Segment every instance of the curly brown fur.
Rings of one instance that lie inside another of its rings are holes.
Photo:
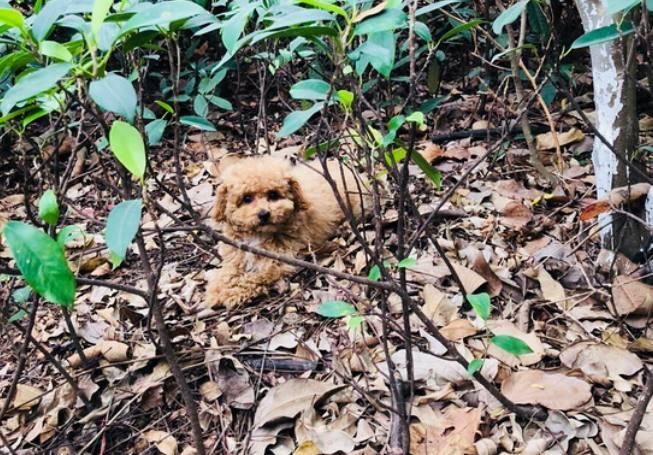
[[[339,226],[345,221],[345,217],[330,186],[318,167],[312,167],[306,164],[293,165],[285,159],[267,156],[241,159],[224,168],[211,217],[223,225],[224,234],[230,238],[277,253],[295,257],[304,252],[317,250],[337,232]],[[293,272],[293,267],[274,260],[254,255],[231,246],[222,244],[219,251],[223,259],[222,267],[209,280],[205,303],[210,307],[223,306],[233,308],[267,292],[271,285]],[[368,199],[365,192],[359,191],[362,184],[351,170],[334,161],[328,163],[329,173],[336,182],[339,191],[357,219],[361,217],[364,203]]]

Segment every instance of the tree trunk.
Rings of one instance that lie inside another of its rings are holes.
[[[638,121],[636,109],[634,58],[628,59],[628,50],[632,44],[632,35],[590,47],[593,79],[596,125],[597,129],[619,154],[632,161],[637,150],[638,136]],[[622,214],[609,213],[599,216],[603,248],[620,251],[630,258],[640,257],[646,252],[651,240],[649,230],[639,222]],[[607,145],[597,137],[594,141],[592,158],[595,172],[598,198],[602,197],[612,189],[640,182],[624,163],[620,162]],[[604,13],[606,5],[605,0],[575,0],[585,32],[613,24],[613,18]],[[647,216],[643,206],[627,208],[642,218]],[[646,205],[651,205],[653,199],[650,194]]]

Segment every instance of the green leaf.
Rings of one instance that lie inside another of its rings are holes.
[[[330,300],[323,303],[318,306],[317,313],[322,316],[330,318],[340,318],[345,316],[358,314],[356,308],[351,304],[343,301],[337,300]]]
[[[109,214],[107,221],[105,233],[105,238],[107,246],[112,254],[111,258],[114,270],[123,261],[126,255],[127,249],[133,240],[139,228],[142,208],[142,203],[141,199],[135,199],[122,202],[114,207]]]
[[[183,116],[179,118],[180,123],[193,127],[197,128],[201,130],[215,132],[216,130],[215,126],[210,122],[202,117],[194,116],[186,115],[188,116]]]
[[[646,0],[646,6],[649,11],[653,11],[653,0]]]
[[[201,95],[196,95],[193,101],[193,109],[196,114],[202,118],[206,118],[208,114],[208,102],[205,96]]]
[[[345,109],[346,111],[350,111],[354,98],[354,93],[348,90],[337,90],[336,95],[338,100]]]
[[[347,327],[351,330],[357,330],[361,326],[364,321],[364,317],[360,315],[352,315],[346,317],[346,321]]]
[[[167,103],[163,101],[159,100],[155,100],[155,103],[171,114],[174,115],[174,109]]]
[[[167,121],[163,119],[157,119],[148,123],[145,127],[145,132],[148,138],[148,145],[153,146],[159,144],[163,135],[165,129],[167,125]]]
[[[310,79],[298,82],[291,87],[290,88],[290,96],[297,100],[316,100],[318,101],[325,100],[329,92],[329,84],[319,79]]]
[[[487,321],[489,318],[491,310],[491,300],[489,294],[485,293],[480,293],[478,294],[469,294],[466,296],[468,301],[472,307],[477,316],[484,321]]]
[[[570,49],[576,49],[585,47],[604,43],[619,38],[619,37],[628,35],[634,32],[634,28],[631,22],[625,21],[621,24],[620,28],[618,24],[613,24],[595,29],[582,35],[573,42]]]
[[[399,27],[406,25],[407,21],[407,15],[401,9],[395,8],[393,9],[387,9],[378,14],[364,20],[356,25],[354,29],[354,35],[366,35],[386,31],[391,31]]]
[[[415,24],[415,33],[426,42],[432,42],[433,40],[430,30],[426,24],[422,22],[416,21]]]
[[[498,35],[502,32],[503,27],[511,24],[517,20],[520,16],[526,7],[530,0],[521,0],[505,10],[495,19],[492,26],[494,33]]]
[[[36,41],[40,41],[47,37],[55,22],[65,13],[69,6],[70,0],[49,0],[34,18],[34,19],[31,25],[31,31]]]
[[[283,122],[282,128],[280,130],[276,135],[280,138],[284,138],[298,130],[314,115],[321,110],[324,103],[322,102],[318,102],[308,109],[301,111],[295,111],[286,116]]]
[[[469,376],[472,376],[477,372],[481,370],[484,363],[484,359],[474,359],[468,363],[467,372]]]
[[[292,86],[289,92],[292,98],[302,100],[302,99],[311,100],[326,100],[330,88],[328,83],[322,80],[316,79],[310,79],[308,80],[300,81]]]
[[[233,55],[237,49],[237,43],[247,23],[248,18],[251,13],[252,9],[251,7],[246,7],[241,9],[231,17],[223,23],[221,31],[221,39],[228,53]]]
[[[471,29],[484,22],[479,19],[475,19],[468,22],[458,25],[452,29],[448,31],[438,39],[438,45],[441,43],[446,41]]]
[[[39,51],[42,55],[66,62],[70,62],[73,57],[70,51],[63,45],[54,41],[49,41],[41,41],[39,45]]]
[[[60,230],[57,236],[56,240],[62,249],[69,243],[85,238],[85,234],[82,228],[78,226],[74,225],[69,225]]]
[[[69,309],[73,308],[76,289],[76,280],[69,268],[62,249],[56,242],[42,231],[30,225],[16,221],[7,221],[3,233],[6,241],[15,259],[17,266],[27,283],[35,292],[48,301]]]
[[[440,189],[441,179],[441,175],[440,171],[432,167],[429,162],[425,160],[423,156],[419,153],[413,152],[415,153],[411,153],[411,159],[425,174],[432,182],[436,189]]]
[[[534,351],[522,340],[512,336],[506,335],[496,335],[491,338],[490,342],[494,344],[509,353],[518,356],[528,354]]]
[[[57,82],[63,78],[71,69],[72,65],[68,63],[56,63],[35,71],[23,77],[12,87],[6,92],[0,104],[3,115],[7,115],[15,105],[20,102],[31,98],[56,86]]]
[[[380,267],[377,265],[373,265],[370,270],[368,274],[368,279],[372,281],[379,281],[382,275],[381,272]]]
[[[145,147],[140,133],[136,128],[125,122],[117,120],[112,124],[109,136],[109,144],[112,151],[118,160],[125,168],[142,182],[144,178],[146,164]]]
[[[417,9],[415,15],[417,17],[425,14],[453,3],[460,3],[465,0],[443,0],[425,6]]]
[[[163,1],[152,5],[142,10],[130,18],[124,25],[120,34],[121,36],[133,30],[144,27],[152,27],[156,26],[161,28],[168,29],[171,23],[182,20],[187,19],[200,14],[206,13],[206,10],[194,2],[186,0],[172,0],[168,1]]]
[[[52,226],[56,225],[59,217],[59,207],[57,201],[56,196],[53,190],[47,190],[42,196],[39,201],[38,206],[38,213],[39,217],[49,225]]]
[[[231,102],[221,97],[214,95],[209,95],[208,98],[209,102],[219,108],[228,111],[233,111],[233,106]]]
[[[619,12],[625,11],[641,3],[641,0],[606,0],[607,5],[604,15],[613,15]]]
[[[397,148],[393,149],[391,153],[386,152],[384,156],[386,162],[389,167],[393,167],[395,164],[399,164],[405,159],[407,155],[407,151],[402,146]],[[388,138],[389,134],[384,137],[384,143]]]
[[[114,2],[113,0],[94,0],[92,12],[91,17],[91,32],[96,44],[99,42],[100,29],[106,17],[109,12],[111,7]]]
[[[419,111],[416,111],[412,113],[404,120],[407,122],[411,122],[416,123],[420,126],[424,125],[425,123],[425,117],[423,113]]]
[[[20,309],[20,310],[13,314],[8,320],[9,323],[12,323],[17,322],[22,319],[27,315],[26,311],[22,309]]]
[[[120,115],[133,124],[137,109],[137,95],[133,86],[129,80],[123,77],[113,73],[108,73],[104,78],[90,82],[89,95],[98,106],[105,111],[111,112]]]
[[[0,8],[0,24],[4,24],[10,27],[16,27],[25,32],[25,21],[24,17],[20,11],[12,8]]]
[[[343,17],[347,20],[349,20],[349,17],[345,10],[338,6],[331,3],[325,1],[315,0],[297,0],[297,2],[309,5],[323,10],[332,12],[337,14]]]
[[[407,268],[415,266],[417,264],[417,260],[411,257],[407,257],[403,259],[397,264],[397,268]]]
[[[22,304],[27,302],[31,294],[31,288],[29,287],[24,287],[16,289],[12,293],[12,297],[15,302],[19,304]]]

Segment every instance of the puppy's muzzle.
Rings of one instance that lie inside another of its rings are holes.
[[[260,210],[257,215],[260,221],[260,225],[265,225],[269,222],[271,214],[269,211],[265,210]]]

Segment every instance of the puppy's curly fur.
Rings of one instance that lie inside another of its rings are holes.
[[[330,186],[321,171],[321,167],[301,163],[293,166],[289,161],[281,158],[267,156],[240,159],[225,167],[221,176],[222,181],[218,187],[215,205],[211,214],[214,219],[222,224],[224,234],[230,238],[274,252],[295,257],[304,252],[317,250],[335,234],[345,217]],[[271,285],[294,271],[293,267],[274,260],[249,253],[222,243],[219,250],[223,260],[222,266],[208,282],[206,304],[210,307],[224,306],[228,309],[247,302],[259,295],[266,293]],[[336,161],[328,162],[329,173],[336,182],[339,193],[350,208],[355,218],[359,219],[368,200],[367,192],[362,191],[362,181],[350,170]]]

